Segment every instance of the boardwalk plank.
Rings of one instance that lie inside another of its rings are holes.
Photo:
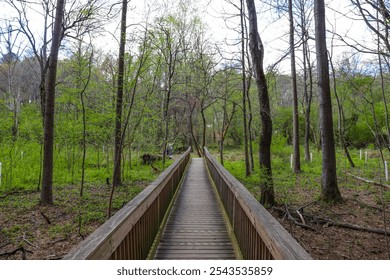
[[[202,158],[192,158],[186,177],[180,190],[176,201],[173,206],[172,210],[155,255],[155,259],[235,259],[235,255],[227,229],[221,211],[219,207],[206,170]]]

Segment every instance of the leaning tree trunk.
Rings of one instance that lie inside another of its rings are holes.
[[[275,205],[275,200],[272,176],[271,159],[272,124],[267,83],[263,67],[264,48],[257,28],[257,21],[256,8],[253,0],[246,0],[247,4],[249,17],[249,28],[250,48],[258,93],[260,107],[261,125],[259,155],[260,168],[262,172],[262,176],[260,185],[261,191],[261,197],[260,201],[262,204],[271,205]]]
[[[62,26],[65,0],[58,0],[57,2],[55,20],[54,24],[48,71],[46,90],[46,97],[44,117],[44,143],[43,166],[42,189],[40,199],[41,204],[53,204],[52,186],[53,180],[53,155],[54,133],[55,96],[57,71],[58,56],[62,35]]]
[[[315,21],[315,29],[316,49],[318,82],[320,121],[321,142],[322,150],[322,178],[321,183],[322,189],[321,198],[325,201],[337,201],[341,200],[341,195],[339,191],[337,183],[336,160],[333,126],[332,109],[331,97],[330,93],[329,70],[326,43],[325,14],[325,9],[324,0],[314,1]]]

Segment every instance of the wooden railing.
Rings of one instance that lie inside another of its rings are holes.
[[[234,177],[218,162],[211,155],[205,148],[205,160],[220,197],[228,216],[243,257],[245,259],[249,259],[253,260],[258,259],[311,259],[311,257],[283,227],[249,192],[238,180]]]
[[[77,259],[146,259],[155,239],[170,203],[178,187],[190,157],[190,150],[188,150],[154,181],[132,200],[77,246],[74,250],[63,258],[68,260]]]

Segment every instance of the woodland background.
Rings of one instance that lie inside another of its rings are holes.
[[[11,211],[14,207],[33,209],[45,217],[46,208],[35,208],[54,204],[59,207],[68,189],[73,195],[79,216],[66,223],[70,232],[90,223],[101,223],[106,218],[107,202],[109,215],[136,194],[172,161],[164,153],[170,143],[177,154],[191,147],[198,156],[202,156],[202,147],[207,146],[233,174],[243,182],[261,202],[263,196],[259,187],[271,178],[276,195],[276,202],[269,201],[265,204],[287,205],[304,203],[322,197],[323,174],[320,101],[316,44],[320,39],[316,37],[313,0],[256,1],[259,33],[269,38],[275,31],[267,31],[267,26],[278,26],[279,36],[264,42],[264,70],[270,105],[267,115],[272,121],[272,143],[269,150],[272,164],[272,179],[259,162],[259,145],[264,126],[256,78],[250,45],[251,17],[244,1],[221,1],[221,10],[211,12],[227,25],[216,34],[207,4],[188,1],[156,2],[139,9],[136,2],[119,2],[71,0],[63,3],[62,22],[56,25],[55,14],[61,1],[24,1],[2,0],[3,13],[0,18],[0,151],[1,172],[0,191],[2,208]],[[332,107],[322,114],[332,117],[336,156],[333,168],[343,192],[355,197],[362,186],[351,175],[379,183],[380,188],[367,203],[380,209],[373,214],[384,224],[369,225],[386,229],[390,195],[386,186],[385,162],[389,160],[390,132],[388,105],[390,85],[390,4],[385,1],[351,1],[340,1],[342,9],[335,11],[331,8],[335,1],[325,1],[327,14],[338,15],[326,20],[327,63],[330,77],[329,87]],[[0,228],[4,241],[27,240],[29,229],[3,218]],[[338,23],[363,26],[364,39],[352,32],[337,33]],[[104,202],[100,209],[79,213],[100,191]],[[162,158],[150,166],[140,159],[146,153]],[[53,48],[57,43],[56,79],[50,78],[54,55]],[[52,141],[51,164],[47,159],[45,145]],[[51,237],[56,239],[63,229],[62,225]],[[308,197],[301,187],[310,189]],[[123,192],[130,196],[118,196]],[[52,131],[47,131],[50,122]]]

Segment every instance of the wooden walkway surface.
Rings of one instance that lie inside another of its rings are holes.
[[[217,202],[216,196],[211,184],[202,158],[193,158],[190,163],[187,173],[172,209],[155,255],[155,259],[234,259],[236,258],[223,216]]]

